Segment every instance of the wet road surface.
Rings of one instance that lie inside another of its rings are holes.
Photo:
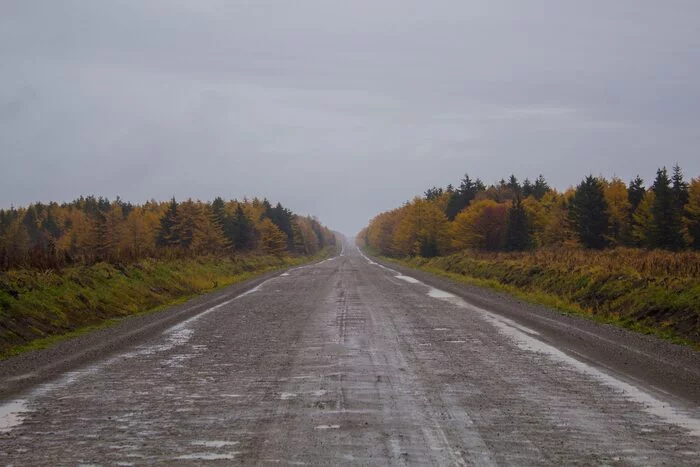
[[[313,465],[366,464],[515,465],[550,464],[697,465],[700,461],[700,412],[693,388],[698,379],[697,354],[683,350],[690,368],[675,370],[688,387],[675,394],[635,377],[601,366],[554,344],[531,323],[526,325],[468,301],[452,293],[376,263],[349,248],[346,255],[279,275],[244,293],[227,298],[141,343],[0,401],[0,463],[22,465],[126,465],[188,463]],[[645,351],[629,347],[628,351],[644,361]]]

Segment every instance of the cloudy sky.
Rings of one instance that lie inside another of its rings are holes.
[[[700,2],[693,0],[414,0],[149,0],[5,0],[0,3],[0,208],[37,201],[66,201],[83,194],[96,194],[139,202],[148,199],[264,196],[279,200],[297,212],[317,215],[325,224],[349,234],[357,232],[375,213],[398,205],[432,185],[456,184],[465,171],[490,183],[510,174],[533,178],[542,173],[557,189],[576,184],[587,173],[630,178],[639,173],[649,182],[657,166],[679,163],[688,177],[700,175]]]

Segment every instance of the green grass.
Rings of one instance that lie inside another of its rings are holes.
[[[213,291],[269,272],[294,266],[327,256],[329,252],[325,251],[316,257],[241,256],[230,258],[211,257],[173,260],[144,260],[127,266],[118,266],[102,263],[92,266],[69,268],[59,271],[14,270],[0,274],[0,359],[32,350],[50,347],[58,342],[113,325],[124,317],[137,314],[152,313],[185,301],[195,296]]]
[[[436,258],[407,258],[401,259],[381,257],[385,260],[448,278],[456,282],[465,283],[507,293],[528,302],[547,306],[566,314],[578,315],[603,323],[611,324],[700,349],[700,280],[695,277],[681,277],[671,276],[653,277],[633,272],[598,267],[594,264],[586,265],[573,269],[560,267],[555,260],[546,265],[529,263],[527,259],[507,260],[497,257],[471,257],[468,252],[454,255]]]

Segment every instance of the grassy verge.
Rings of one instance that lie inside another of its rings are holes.
[[[60,341],[111,325],[126,316],[143,313],[150,313],[185,301],[190,298],[272,271],[308,262],[326,256],[328,252],[313,258],[300,257],[244,256],[232,258],[205,258],[170,260],[145,260],[126,266],[118,266],[102,263],[92,266],[69,268],[59,271],[15,270],[0,274],[0,359],[31,350],[48,347]]]
[[[663,272],[630,267],[635,253],[628,251],[621,252],[625,259],[614,259],[618,252],[571,256],[570,252],[559,252],[504,254],[486,254],[466,252],[444,257],[432,258],[383,259],[446,277],[453,280],[505,292],[530,302],[545,305],[567,313],[581,315],[597,321],[613,324],[647,334],[651,334],[682,344],[688,344],[700,350],[700,277],[694,272],[687,273],[687,266],[672,274],[666,266]],[[597,258],[596,255],[607,255],[611,258]]]

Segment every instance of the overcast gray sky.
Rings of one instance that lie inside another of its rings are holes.
[[[512,173],[533,178],[542,172],[552,185],[563,190],[589,173],[620,176],[627,181],[639,172],[649,183],[657,166],[679,163],[689,178],[700,173],[700,1],[682,0],[430,0],[277,0],[118,0],[3,0],[0,11],[0,206],[23,205],[33,201],[65,201],[87,193],[141,202],[147,199],[265,196],[279,200],[297,212],[317,215],[326,224],[351,235],[377,213],[396,206],[432,185],[456,184],[465,172],[491,183]]]

